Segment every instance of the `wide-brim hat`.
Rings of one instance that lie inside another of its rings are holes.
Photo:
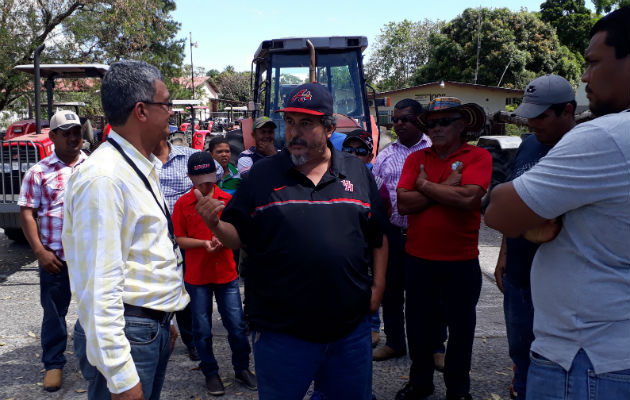
[[[438,97],[431,101],[425,112],[421,114],[419,119],[422,127],[426,131],[427,116],[434,113],[448,111],[459,112],[463,117],[467,132],[478,132],[485,126],[486,116],[484,109],[476,103],[470,103],[462,104],[460,99],[453,97]]]

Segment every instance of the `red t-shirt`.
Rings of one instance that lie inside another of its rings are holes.
[[[224,247],[217,251],[210,253],[203,248],[191,248],[185,250],[185,282],[196,285],[228,283],[237,278],[236,265],[232,250]],[[197,202],[193,188],[175,203],[172,217],[175,237],[186,237],[204,240],[209,240],[213,238],[213,233],[206,225],[195,209]],[[215,185],[212,197],[228,203],[232,196],[223,191]]]
[[[429,260],[464,260],[473,259],[478,256],[478,238],[481,214],[479,209],[473,210],[467,210],[446,205],[434,203],[424,210],[408,216],[408,235],[405,248],[406,252],[413,256]],[[446,180],[452,171],[451,165],[456,161],[461,161],[463,165],[461,185],[477,185],[487,190],[490,182],[492,171],[492,159],[490,154],[484,149],[469,145],[464,143],[460,148],[443,161],[431,147],[417,151],[409,155],[404,164],[398,187],[410,190],[415,190],[415,182],[420,170],[420,165],[424,164],[429,181],[438,183]]]

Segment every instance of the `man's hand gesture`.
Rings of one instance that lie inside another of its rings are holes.
[[[206,224],[210,229],[215,229],[219,222],[219,213],[225,206],[224,202],[213,198],[210,194],[203,196],[201,192],[197,189],[195,189],[194,192],[197,199],[197,204],[195,208]]]

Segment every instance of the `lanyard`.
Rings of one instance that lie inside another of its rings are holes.
[[[151,193],[157,204],[167,220],[168,229],[169,233],[169,237],[173,243],[175,248],[176,245],[174,233],[174,228],[169,210],[165,202],[164,201],[161,205],[151,186],[148,180],[145,175],[141,172],[135,164],[123,150],[117,142],[110,138],[106,139],[122,156],[125,160],[134,170],[143,182],[145,186]]]

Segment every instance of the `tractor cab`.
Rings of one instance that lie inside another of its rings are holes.
[[[334,112],[337,119],[337,132],[345,133],[360,128],[371,133],[376,144],[378,143],[378,131],[375,118],[369,116],[369,111],[362,59],[363,53],[367,46],[367,38],[362,36],[339,36],[335,37],[287,38],[262,41],[255,54],[253,61],[255,65],[253,100],[249,107],[254,113],[253,118],[263,115],[268,116],[276,122],[275,143],[277,148],[284,148],[284,124],[281,114],[274,111],[283,108],[286,95],[294,88],[303,83],[316,82],[326,86],[332,95]],[[242,122],[243,138],[245,148],[253,145],[252,128],[254,119],[247,119]]]

